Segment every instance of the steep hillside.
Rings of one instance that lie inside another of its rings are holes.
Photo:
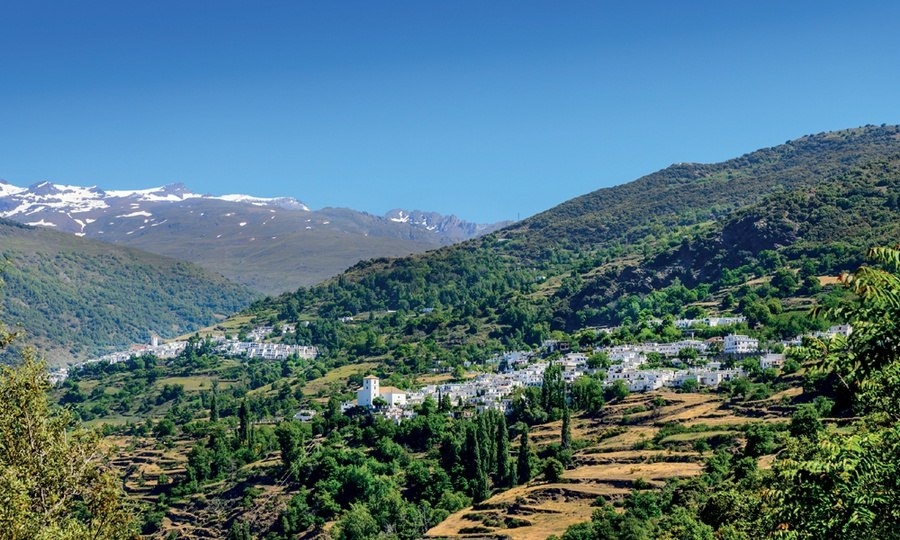
[[[608,325],[638,318],[642,310],[651,315],[679,314],[686,302],[648,303],[647,294],[672,286],[702,287],[699,301],[723,289],[782,269],[795,272],[803,266],[804,276],[834,273],[859,263],[867,246],[893,243],[900,235],[900,216],[897,195],[900,184],[900,127],[870,127],[808,136],[716,165],[679,164],[619,187],[597,190],[490,235],[424,255],[392,260],[380,259],[358,264],[333,282],[259,305],[293,313],[299,308],[328,317],[347,316],[367,311],[441,309],[452,318],[476,317],[495,325],[490,332],[510,343],[535,343],[553,329],[570,330],[588,325]]]
[[[169,337],[185,333],[225,317],[246,306],[257,295],[248,289],[190,264],[132,249],[118,247],[62,233],[0,220],[0,247],[4,261],[2,319],[11,326],[21,325],[27,337],[20,342],[34,345],[53,364],[61,364],[134,343],[147,342],[152,334]]]
[[[719,164],[677,164],[629,183],[595,192],[573,199],[506,229],[501,237],[530,246],[540,239],[577,249],[652,242],[667,229],[720,219],[739,209],[761,202],[773,194],[805,190],[816,186],[839,185],[861,168],[880,166],[883,174],[896,176],[896,161],[900,147],[900,126],[867,127],[805,136],[778,146],[759,150]],[[542,246],[535,245],[538,254]]]

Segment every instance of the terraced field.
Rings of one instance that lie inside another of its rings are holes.
[[[428,538],[508,538],[512,540],[542,540],[551,535],[561,535],[570,524],[589,520],[599,497],[614,504],[637,487],[661,486],[669,479],[695,476],[701,473],[705,452],[697,451],[697,441],[708,441],[719,444],[739,444],[742,433],[738,428],[750,422],[772,422],[787,421],[784,417],[769,412],[772,402],[731,408],[717,395],[659,393],[633,395],[619,403],[608,406],[599,418],[573,418],[573,438],[585,446],[574,454],[572,467],[566,470],[560,483],[548,483],[539,477],[530,483],[496,495],[474,506],[455,513],[427,533]],[[538,450],[559,440],[560,421],[533,428],[532,439]],[[657,438],[661,428],[670,423],[680,424],[691,431]]]
[[[576,448],[572,463],[559,482],[549,483],[540,476],[526,485],[497,494],[483,502],[453,514],[426,534],[431,538],[508,538],[512,540],[542,540],[551,535],[561,535],[570,524],[589,520],[598,500],[620,503],[633,489],[659,487],[670,479],[695,476],[701,473],[703,460],[716,445],[742,445],[743,427],[750,422],[786,422],[787,418],[779,414],[778,395],[765,402],[730,405],[716,395],[660,392],[633,395],[621,402],[608,405],[599,417],[573,417],[572,430]],[[282,474],[278,452],[273,453],[238,470],[238,482],[205,484],[202,494],[185,495],[165,501],[169,509],[160,523],[160,531],[146,537],[164,539],[174,533],[179,539],[198,540],[223,537],[227,532],[225,525],[237,517],[261,528],[275,519],[293,494]],[[118,457],[112,464],[122,472],[128,494],[152,508],[164,490],[160,484],[183,475],[191,444],[188,439],[170,441],[168,446],[151,437],[106,438]],[[538,453],[560,440],[561,421],[532,427],[531,440]],[[309,442],[308,452],[325,441],[320,437]],[[685,429],[671,429],[674,424]]]

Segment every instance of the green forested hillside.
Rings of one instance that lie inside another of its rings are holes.
[[[891,174],[900,148],[900,130],[897,126],[867,127],[806,136],[775,147],[764,149],[718,164],[677,164],[629,183],[591,193],[571,200],[506,229],[503,237],[517,240],[537,255],[547,242],[578,250],[653,242],[664,236],[673,228],[719,219],[734,211],[761,202],[773,194],[803,190],[822,184],[838,184],[855,175],[857,169],[883,166],[883,173]]]
[[[680,164],[621,186],[598,190],[483,238],[418,256],[362,262],[331,282],[259,303],[258,310],[273,309],[287,320],[301,313],[328,318],[388,310],[415,312],[425,309],[443,313],[443,322],[469,333],[454,340],[460,343],[487,335],[501,347],[538,343],[553,330],[572,330],[590,325],[614,325],[650,316],[678,315],[692,302],[714,302],[730,287],[780,271],[796,273],[800,279],[836,273],[859,264],[868,245],[893,243],[900,235],[900,210],[897,195],[900,184],[900,127],[883,126],[812,135],[719,164],[709,165]]]
[[[51,363],[62,364],[133,343],[147,342],[152,332],[164,337],[172,337],[212,323],[217,317],[223,318],[246,306],[256,296],[250,290],[190,264],[131,249],[125,249],[48,230],[29,227],[3,220],[0,224],[0,250],[4,259],[2,298],[4,320],[12,326],[21,325],[27,332],[21,343],[34,344]]]

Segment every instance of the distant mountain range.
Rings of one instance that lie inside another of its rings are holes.
[[[506,224],[476,224],[436,213],[395,209],[380,217],[343,208],[312,209],[292,197],[263,198],[246,195],[203,195],[192,192],[181,183],[156,188],[126,191],[64,185],[43,182],[21,188],[0,180],[0,216],[30,225],[45,227],[192,262],[265,293],[277,293],[316,283],[336,274],[360,260],[376,257],[408,255],[472,238],[493,231]]]

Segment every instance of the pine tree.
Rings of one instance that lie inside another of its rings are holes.
[[[229,531],[228,540],[252,540],[249,523],[244,521],[235,521]]]

